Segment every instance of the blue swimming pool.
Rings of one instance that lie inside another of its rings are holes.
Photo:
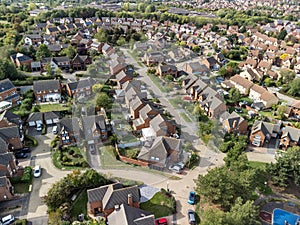
[[[300,222],[300,215],[297,215],[286,211],[281,209],[274,209],[273,213],[272,224],[273,225],[285,225],[285,221],[288,222],[289,225],[296,225],[297,220],[299,220]]]

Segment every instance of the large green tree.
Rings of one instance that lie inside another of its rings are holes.
[[[299,146],[295,146],[287,149],[288,150],[279,157],[277,159],[276,163],[272,163],[267,166],[268,170],[275,185],[277,185],[283,187],[288,187],[290,184],[290,182],[294,183],[296,186],[300,187],[300,163],[299,165],[300,159],[300,148]]]
[[[40,60],[43,58],[47,57],[51,57],[52,53],[51,52],[46,44],[41,44],[38,48],[36,53],[36,57],[39,61]]]
[[[96,106],[99,107],[103,107],[104,109],[108,109],[111,105],[111,100],[109,96],[104,92],[99,92],[101,93],[97,94],[96,99]]]
[[[8,78],[12,80],[15,80],[19,78],[19,75],[17,70],[16,69],[15,65],[11,63],[11,62],[6,59],[2,59],[4,60],[0,60],[0,80]]]

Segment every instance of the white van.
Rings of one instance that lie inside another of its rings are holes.
[[[58,130],[58,127],[57,126],[53,126],[52,132],[53,134],[57,134]]]

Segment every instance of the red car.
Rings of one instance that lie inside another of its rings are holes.
[[[163,218],[155,220],[155,225],[168,225],[167,220],[166,218]]]

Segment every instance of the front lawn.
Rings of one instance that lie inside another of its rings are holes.
[[[73,220],[77,220],[79,214],[82,214],[87,215],[87,204],[88,200],[87,191],[86,189],[83,189],[79,194],[76,199],[72,204],[71,211],[71,216]]]
[[[125,167],[129,168],[130,166],[118,160],[117,159],[117,153],[114,147],[110,145],[107,145],[100,147],[99,151],[100,153],[101,168],[121,168]]]
[[[14,184],[13,185],[15,194],[16,193],[22,194],[24,193],[28,193],[29,191],[29,186],[32,184],[28,183],[16,183]]]
[[[148,211],[154,214],[156,219],[157,218],[158,218],[171,215],[175,213],[176,211],[176,202],[174,197],[169,195],[166,191],[162,189],[160,192],[158,192],[148,201],[140,204],[140,208],[144,210]]]
[[[65,105],[67,104],[43,104],[39,105],[40,109],[39,110],[40,112],[44,112],[59,111],[65,111],[71,109],[67,106]]]
[[[74,169],[79,169],[88,167],[88,164],[84,158],[79,148],[75,146],[69,146],[67,147],[63,147],[61,151],[57,149],[55,151],[52,156],[53,163],[57,168],[62,169],[62,168],[67,169],[73,170]]]

